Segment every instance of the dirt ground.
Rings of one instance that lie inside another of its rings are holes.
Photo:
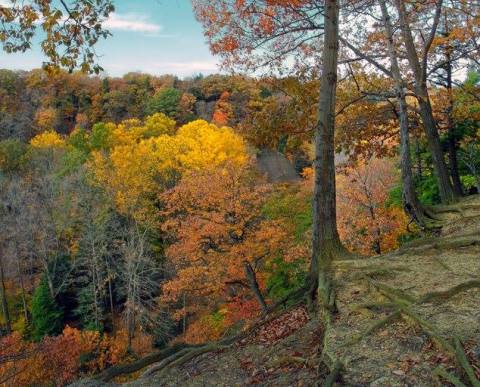
[[[437,236],[415,241],[396,252],[383,256],[358,260],[336,262],[336,271],[338,312],[327,335],[328,352],[343,362],[344,368],[339,386],[430,386],[451,385],[432,373],[438,365],[467,384],[468,380],[452,354],[445,346],[455,337],[459,339],[474,372],[480,377],[480,236],[480,196],[468,198],[459,205],[441,208],[438,216],[447,222]],[[201,355],[159,377],[155,374],[129,382],[127,386],[311,386],[317,384],[318,364],[315,360],[319,350],[321,333],[318,322],[307,314],[305,308],[300,306],[281,315],[243,340],[218,351]]]

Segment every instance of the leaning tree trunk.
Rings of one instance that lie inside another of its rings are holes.
[[[424,48],[424,52],[423,65],[421,64],[410,27],[407,20],[407,14],[405,4],[403,0],[395,0],[396,7],[398,12],[400,24],[400,28],[405,44],[407,59],[415,79],[415,93],[418,100],[420,113],[430,150],[432,154],[433,164],[437,179],[441,199],[443,203],[450,203],[455,201],[456,197],[449,176],[448,170],[445,162],[435,119],[434,119],[426,81],[427,74],[426,69],[426,58],[438,24],[439,12],[441,5],[441,0],[437,7],[437,13],[434,20],[434,28],[432,28],[432,34],[429,38]]]
[[[334,306],[334,295],[332,287],[332,259],[345,251],[340,241],[337,229],[336,216],[336,196],[334,150],[334,128],[339,38],[338,33],[338,18],[339,10],[337,0],[326,0],[325,4],[323,65],[318,113],[318,120],[315,130],[315,161],[314,166],[315,172],[313,206],[313,230],[311,271],[312,289],[317,290],[318,302],[321,308],[331,310]]]
[[[245,260],[244,265],[244,270],[247,281],[251,291],[252,291],[264,314],[268,313],[268,308],[257,281],[256,275],[254,270],[249,262]]]
[[[414,222],[422,228],[426,227],[426,222],[427,212],[418,199],[414,184],[410,148],[409,128],[408,121],[408,106],[406,100],[404,82],[402,78],[395,46],[392,23],[385,0],[378,0],[381,8],[391,66],[391,70],[395,85],[397,97],[400,132],[401,175],[402,179],[402,198],[404,210],[411,218]]]

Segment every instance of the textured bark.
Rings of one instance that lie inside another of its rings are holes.
[[[415,92],[419,105],[420,114],[432,156],[434,168],[437,179],[441,199],[443,203],[449,203],[454,202],[456,198],[445,161],[435,120],[433,114],[426,81],[427,76],[426,65],[429,49],[432,43],[438,24],[442,2],[441,0],[437,4],[437,12],[434,19],[431,33],[425,43],[423,55],[421,64],[417,51],[413,37],[407,18],[406,6],[402,0],[395,0],[396,7],[399,15],[400,24],[400,28],[405,44],[407,59],[415,79]]]
[[[319,304],[324,307],[332,306],[332,283],[331,262],[336,255],[341,254],[344,250],[338,235],[336,219],[336,197],[334,151],[334,129],[337,76],[338,50],[339,45],[338,26],[338,18],[339,10],[337,0],[325,0],[325,7],[323,64],[318,115],[318,121],[315,131],[315,172],[313,206],[313,229],[311,270],[312,290],[317,289]]]

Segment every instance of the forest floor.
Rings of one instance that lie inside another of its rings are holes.
[[[465,354],[472,372],[480,379],[480,194],[465,199],[455,206],[436,208],[437,216],[442,218],[444,225],[438,235],[414,241],[395,252],[381,256],[356,260],[336,262],[337,301],[339,310],[326,337],[328,352],[343,362],[344,368],[339,386],[426,386],[451,385],[438,377],[433,370],[439,367],[469,385],[468,371],[460,367],[453,338],[463,347],[459,357]],[[261,325],[248,336],[217,351],[204,353],[178,366],[142,377],[140,371],[139,378],[126,384],[130,386],[311,386],[318,383],[318,361],[316,361],[322,334],[317,320],[309,316],[302,305],[279,314]]]

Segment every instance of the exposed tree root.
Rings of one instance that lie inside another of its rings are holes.
[[[352,338],[345,343],[340,346],[343,347],[353,345],[358,343],[364,339],[364,338],[369,336],[381,328],[397,320],[401,315],[401,311],[396,311],[379,320],[370,325],[366,330],[359,334],[354,335]]]
[[[225,348],[228,346],[223,346],[215,343],[211,343],[205,345],[201,347],[190,349],[185,349],[170,357],[164,360],[163,361],[147,370],[142,376],[142,378],[148,377],[155,373],[159,376],[162,376],[172,368],[183,364],[194,358],[203,354]]]
[[[375,306],[382,305],[390,308],[394,307],[395,311],[384,318],[374,323],[370,326],[362,333],[355,336],[342,346],[351,345],[357,343],[380,328],[391,323],[399,317],[402,317],[413,321],[422,328],[423,331],[443,350],[455,358],[458,364],[463,370],[471,386],[476,387],[480,387],[480,382],[476,376],[474,369],[469,363],[462,345],[458,338],[454,338],[453,345],[450,338],[443,337],[436,327],[426,320],[413,310],[412,306],[434,301],[435,300],[445,300],[450,298],[457,294],[467,290],[480,287],[480,280],[472,280],[455,286],[445,291],[434,292],[428,293],[417,299],[402,290],[392,288],[384,284],[378,283],[371,279],[367,280],[383,295],[390,301],[386,303],[377,303],[365,304],[362,306]],[[434,370],[434,374],[452,383],[456,386],[466,386],[458,378],[440,367]]]
[[[303,302],[305,293],[307,292],[307,288],[300,288],[273,305],[268,307],[268,318],[264,318],[240,334],[226,338],[217,342],[200,345],[177,344],[152,354],[126,365],[118,365],[110,368],[95,376],[95,379],[103,382],[107,382],[121,375],[133,373],[143,369],[155,363],[159,363],[154,366],[146,370],[142,377],[148,376],[158,372],[162,373],[173,367],[178,366],[201,354],[225,348],[235,342],[247,337],[262,325],[267,323],[279,316],[275,313],[281,306],[285,306],[288,301],[294,302],[288,307],[293,307]]]
[[[434,256],[432,257],[435,262],[445,270],[451,272],[453,272],[452,268],[444,262],[438,257],[436,256]]]
[[[439,367],[435,368],[432,373],[433,375],[443,379],[451,383],[456,387],[468,387],[463,383],[455,376],[446,371],[443,367],[439,366]]]
[[[453,213],[458,213],[463,217],[465,216],[465,212],[470,211],[480,211],[480,204],[475,203],[471,203],[463,201],[463,202],[458,203],[450,205],[437,205],[428,209],[435,215]]]
[[[437,215],[441,214],[450,213],[457,213],[461,215],[462,217],[464,216],[464,212],[462,208],[463,206],[456,204],[452,205],[437,205],[433,207],[428,208],[432,213]]]
[[[394,303],[390,302],[368,302],[366,303],[358,304],[353,306],[352,311],[357,311],[361,309],[376,310],[377,310],[381,311],[394,309],[396,306]]]
[[[275,367],[284,365],[289,364],[299,364],[304,366],[313,368],[316,367],[316,363],[318,363],[313,359],[309,358],[305,358],[297,356],[282,356],[282,357],[275,359],[267,364],[270,367]]]
[[[462,292],[475,288],[480,288],[480,280],[472,280],[459,284],[449,289],[444,291],[432,292],[426,294],[419,299],[416,303],[421,304],[430,302],[438,300],[446,300]]]
[[[470,382],[473,387],[480,387],[480,382],[477,378],[475,372],[473,368],[470,364],[467,358],[463,347],[458,337],[454,338],[455,346],[455,353],[458,361],[462,367]]]
[[[325,380],[322,385],[325,387],[332,387],[339,378],[341,374],[341,372],[343,368],[343,364],[339,361],[337,360],[334,364],[329,374]]]
[[[453,242],[451,241],[457,241],[470,240],[472,239],[477,240],[479,236],[477,231],[472,233],[464,234],[460,236],[453,236],[445,237],[439,240],[438,236],[433,236],[431,237],[414,240],[403,245],[401,249],[397,250],[403,253],[407,252],[412,249],[420,247],[431,246],[435,245],[442,246],[445,244],[447,246]]]
[[[460,237],[452,237],[440,239],[436,238],[431,238],[423,240],[420,242],[411,242],[400,249],[388,255],[390,256],[400,256],[409,253],[413,253],[418,254],[428,250],[449,250],[473,246],[480,245],[480,236],[477,231],[475,233],[464,235]]]
[[[417,314],[411,308],[404,306],[401,311],[402,315],[406,316],[418,324],[422,328],[424,332],[428,334],[433,341],[443,350],[451,355],[455,355],[455,350],[448,340],[443,337],[434,326]]]
[[[111,380],[120,375],[133,373],[138,371],[152,364],[162,360],[171,356],[177,352],[182,350],[186,348],[191,348],[195,346],[189,346],[185,344],[178,344],[173,346],[149,355],[143,358],[126,365],[118,365],[107,369],[101,373],[95,376],[95,379],[103,382],[107,382]]]

